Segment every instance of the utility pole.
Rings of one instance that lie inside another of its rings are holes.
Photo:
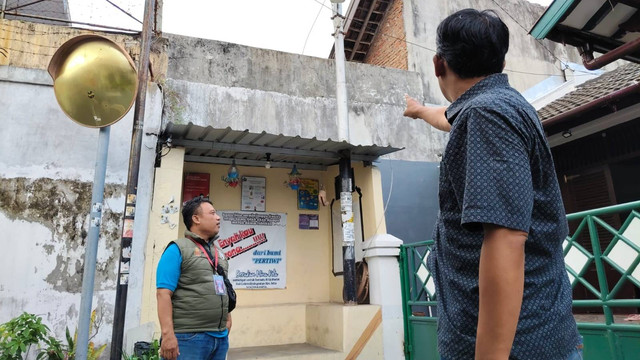
[[[343,302],[348,305],[357,305],[356,290],[355,251],[355,241],[352,190],[351,163],[351,157],[349,149],[341,153],[339,168],[341,181],[340,198],[341,216],[343,240]],[[350,142],[346,80],[344,45],[344,18],[341,13],[341,4],[345,0],[331,0],[333,11],[334,34],[335,42],[334,48],[336,71],[336,98],[337,106],[339,141]]]
[[[148,72],[150,60],[150,50],[154,24],[153,17],[155,9],[155,0],[145,0],[144,18],[141,36],[141,52],[138,67],[138,77],[139,87],[135,104],[127,183],[126,192],[125,208],[122,227],[122,232],[119,262],[111,346],[110,360],[118,360],[122,359],[122,353],[129,274],[130,252],[132,244],[138,181],[145,109],[148,80]]]

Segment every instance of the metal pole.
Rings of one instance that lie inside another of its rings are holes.
[[[111,346],[110,360],[120,360],[122,356],[122,351],[124,331],[129,272],[121,266],[130,262],[130,251],[132,243],[138,180],[142,140],[148,77],[148,73],[155,0],[146,0],[141,41],[141,54],[138,69],[139,88],[136,98],[130,153],[125,205],[125,210],[123,220],[120,257],[118,268],[118,273]]]
[[[346,150],[342,155],[339,165],[341,184],[340,200],[343,241],[343,278],[344,282],[343,287],[343,300],[346,305],[357,305],[356,288],[355,251],[354,217],[353,212],[351,166],[350,151]]]
[[[341,16],[341,3],[332,3],[334,14],[333,14],[335,45],[335,56],[336,76],[337,80],[336,87],[336,95],[338,118],[338,133],[339,141],[350,141],[350,140],[347,99],[348,99],[346,84],[346,76],[345,63],[344,44],[343,19]]]
[[[351,155],[349,150],[342,152],[339,165],[341,182],[340,199],[342,222],[343,246],[343,300],[346,305],[357,305],[356,288],[355,255],[355,243],[353,209],[351,167]],[[341,3],[332,3],[333,13],[335,45],[336,87],[336,96],[338,119],[338,133],[340,141],[350,142],[347,95],[344,47],[343,18],[341,14]]]
[[[6,4],[7,0],[3,0],[2,5],[2,7],[0,13],[0,19],[4,19],[5,15]]]
[[[88,351],[90,323],[92,308],[92,303],[98,246],[102,212],[105,179],[108,151],[110,132],[110,126],[100,128],[94,176],[94,180],[92,188],[92,194],[90,220],[90,225],[85,253],[85,257],[83,275],[83,281],[80,307],[76,356],[77,360],[86,360]]]

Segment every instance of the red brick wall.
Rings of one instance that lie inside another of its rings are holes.
[[[403,0],[393,0],[371,45],[366,57],[364,63],[406,70],[408,69],[408,63],[407,46],[405,40],[405,33],[403,17]]]

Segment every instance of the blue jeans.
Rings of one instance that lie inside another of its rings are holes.
[[[568,360],[582,360],[583,358],[583,338],[584,337],[580,336],[580,342],[578,346],[576,348],[569,356],[567,359]]]
[[[209,335],[205,333],[175,333],[178,342],[178,346],[180,354],[177,359],[180,360],[225,360],[229,346],[228,336],[220,338]]]

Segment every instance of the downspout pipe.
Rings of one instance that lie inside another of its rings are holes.
[[[541,122],[544,129],[561,124],[576,117],[577,116],[612,103],[624,97],[636,93],[640,93],[640,82],[619,90],[583,105],[577,107],[566,112],[557,115]]]
[[[592,49],[588,45],[579,48],[585,68],[589,70],[596,70],[636,51],[640,50],[640,38],[624,44],[604,54],[597,58],[594,58]]]

